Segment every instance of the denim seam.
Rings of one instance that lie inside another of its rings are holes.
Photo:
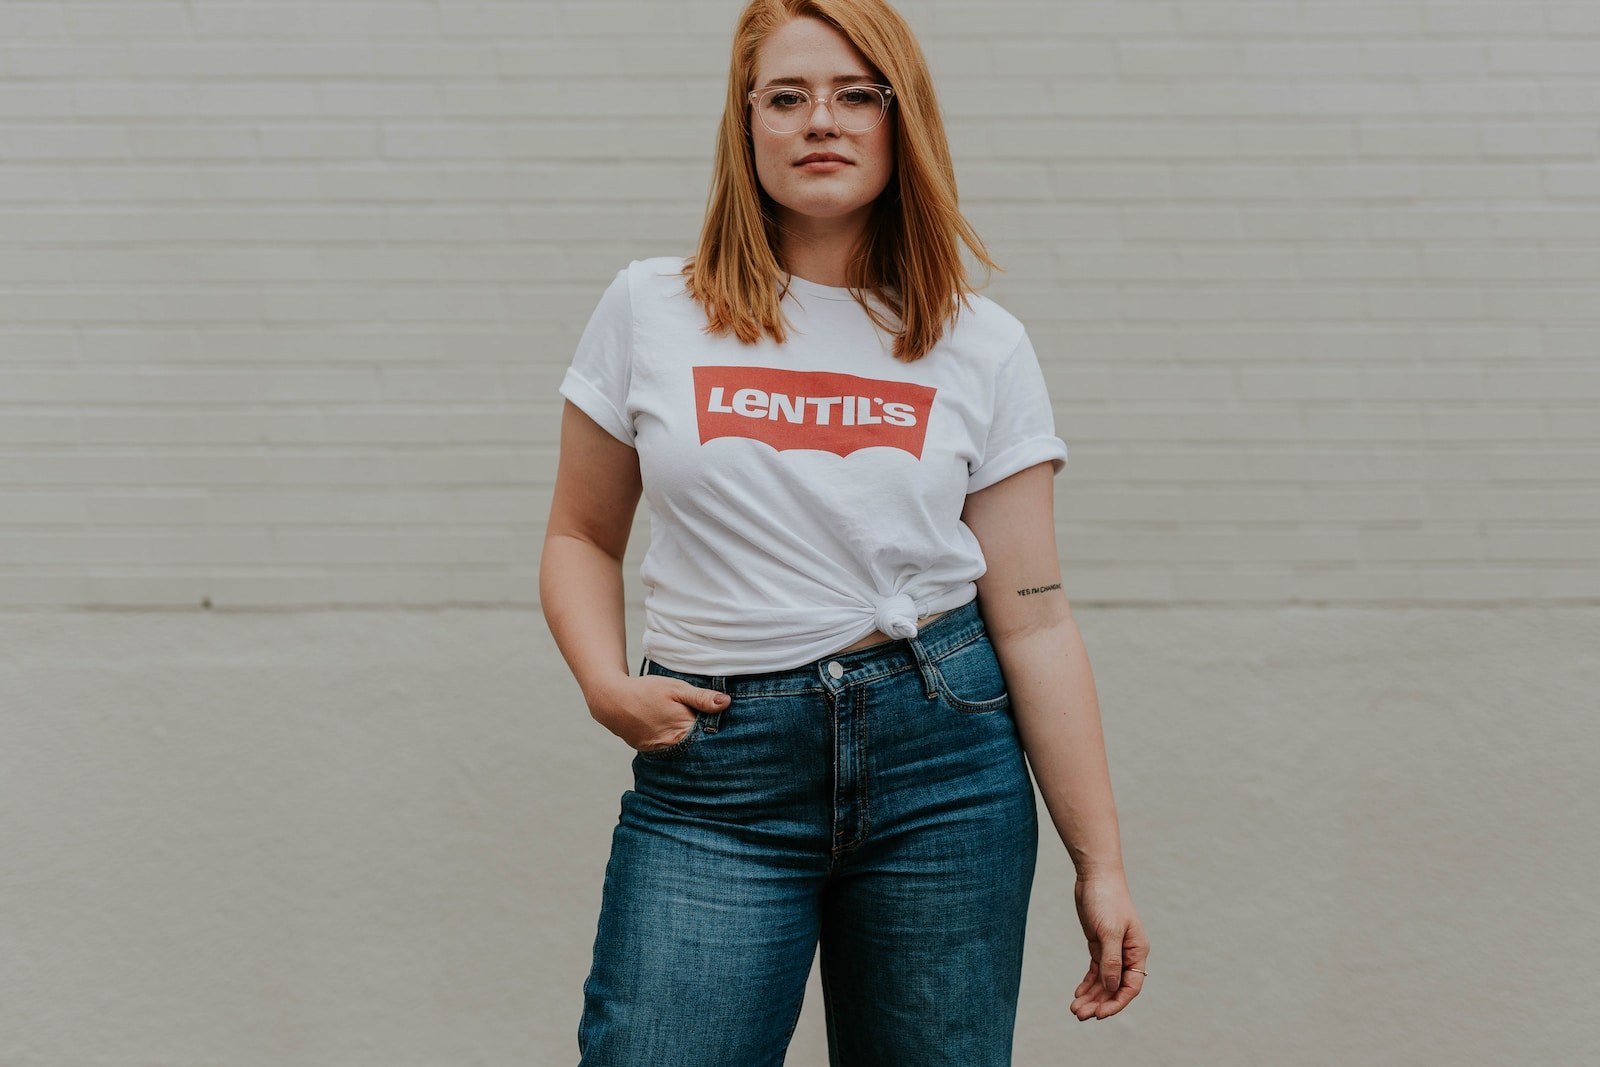
[[[1000,696],[987,701],[976,703],[964,700],[955,694],[942,674],[940,672],[939,681],[940,696],[958,711],[971,714],[981,714],[1002,710],[1010,704],[1009,689]]]
[[[910,638],[908,644],[916,660],[918,669],[923,682],[924,696],[930,700],[937,698],[937,673],[930,656],[924,644],[917,638]]]
[[[970,714],[983,714],[1006,709],[1010,703],[1009,686],[1002,692],[1001,696],[980,702],[966,701],[956,694],[935,661],[933,667],[941,697],[957,711]]]
[[[741,692],[734,686],[724,691],[733,696],[743,698],[800,696],[820,693],[826,691],[823,686],[814,686],[795,689],[771,690],[758,689]]]
[[[913,640],[918,640],[933,663],[962,649],[985,636],[987,630],[980,624],[973,624],[969,632],[958,636],[954,634],[946,636],[943,642],[931,642],[919,634],[917,638],[903,640],[908,645]],[[852,681],[870,681],[917,667],[916,663],[906,664],[902,663],[888,670],[862,676]],[[845,658],[840,656],[828,658],[822,662]]]
[[[982,637],[984,630],[975,630],[970,636],[933,657],[933,672],[939,680],[939,695],[955,709],[968,715],[983,715],[988,712],[1000,712],[1011,704],[1011,693],[1010,688],[990,701],[965,701],[957,695],[939,666],[939,661],[946,659]]]
[[[869,717],[867,713],[867,690],[863,687],[857,692],[856,709],[861,754],[858,773],[859,791],[860,823],[857,839],[858,846],[868,838],[872,826],[870,802],[871,798],[870,757]]]
[[[696,738],[702,731],[706,713],[695,711],[695,716],[685,736],[668,747],[644,751],[635,750],[636,754],[647,762],[661,760],[673,760],[692,744]]]
[[[930,653],[930,657],[935,663],[964,648],[983,637],[987,631],[982,628],[976,628],[962,639],[957,643],[943,648],[936,652]]]
[[[850,679],[849,684],[855,685],[875,682],[908,671],[917,669],[915,662],[908,664],[902,664],[870,674]]]
[[[804,999],[802,990],[802,995],[795,1007],[794,1013],[788,1026],[788,1031],[784,1042],[785,1048],[791,1043],[799,1020],[802,1013]]]
[[[830,989],[836,968],[833,964],[830,953],[824,948],[821,954],[820,967],[822,980],[824,987],[824,1011],[826,1017],[830,1064],[834,1067],[839,1067],[843,1062],[842,1058],[834,1058],[843,1054],[838,1047],[843,1042],[840,1036],[842,1024],[839,1020],[836,1001],[837,997]]]

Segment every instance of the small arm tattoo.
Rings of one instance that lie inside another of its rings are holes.
[[[1042,593],[1062,588],[1060,582],[1046,586],[1034,587],[1016,590],[1019,596],[1027,596]]]

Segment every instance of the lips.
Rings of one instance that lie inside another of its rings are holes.
[[[850,161],[839,155],[831,153],[813,153],[804,157],[794,165],[801,166],[810,163],[819,162],[834,161],[842,163],[849,163]]]

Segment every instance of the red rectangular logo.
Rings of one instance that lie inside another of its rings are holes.
[[[705,366],[693,368],[700,443],[723,437],[740,437],[764,442],[776,450],[813,449],[845,456],[859,449],[877,446],[900,448],[920,460],[935,388],[897,381],[872,379],[834,372],[811,372],[759,367]]]

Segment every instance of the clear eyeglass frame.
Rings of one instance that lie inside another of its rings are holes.
[[[882,123],[894,98],[894,91],[890,86],[865,83],[843,86],[833,91],[828,98],[829,115],[840,128],[852,133],[867,133]],[[814,112],[816,104],[816,95],[803,87],[783,85],[770,87],[763,90],[752,90],[747,95],[761,124],[771,132],[783,135],[796,133],[805,128]],[[871,89],[881,94],[882,100],[876,119],[870,125],[857,129],[849,126],[840,121],[837,105],[840,94],[858,89]],[[802,95],[806,103],[794,113],[802,118],[793,129],[776,129],[767,120],[761,102],[764,97],[781,92],[790,92]]]

